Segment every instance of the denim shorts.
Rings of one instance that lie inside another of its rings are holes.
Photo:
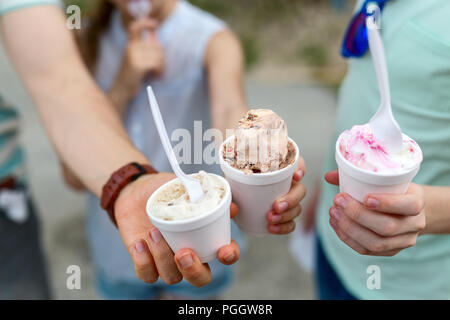
[[[169,295],[173,297],[184,299],[211,299],[218,298],[232,283],[234,276],[234,267],[227,267],[226,271],[215,277],[213,276],[211,282],[207,285],[200,288],[196,288],[184,280],[178,284],[172,285],[167,285],[160,279],[156,282],[152,284],[145,283],[138,280],[135,282],[129,282],[121,280],[116,280],[109,278],[105,272],[96,270],[95,280],[97,289],[103,298],[115,300],[145,300],[156,299],[164,295]]]

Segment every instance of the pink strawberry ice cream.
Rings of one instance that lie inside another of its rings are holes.
[[[420,149],[416,142],[407,136],[403,134],[403,149],[399,152],[389,154],[383,144],[375,138],[369,124],[363,125],[355,125],[351,130],[347,130],[342,133],[338,139],[339,149],[344,158],[357,167],[366,170],[379,173],[395,173],[404,171],[412,168],[422,161],[422,154]]]

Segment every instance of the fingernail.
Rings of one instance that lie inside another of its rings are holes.
[[[300,179],[303,178],[304,172],[302,170],[298,170],[297,172],[297,176],[298,175]]]
[[[142,253],[143,252],[145,248],[143,243],[140,239],[139,241],[137,241],[135,245],[135,249],[138,253]]]
[[[188,268],[193,265],[194,262],[192,256],[189,252],[187,252],[185,253],[179,257],[178,261],[182,269],[184,269]]]
[[[233,250],[231,250],[222,258],[226,261],[224,262],[232,262],[234,260],[235,256],[235,254]]]
[[[163,237],[161,233],[157,228],[153,228],[150,232],[150,237],[154,243],[157,243],[161,241]]]
[[[345,208],[347,204],[347,200],[343,197],[339,197],[336,199],[336,203],[339,207],[344,208]]]
[[[278,205],[278,212],[281,213],[285,211],[288,207],[288,203],[285,201],[281,201],[283,202],[279,202]]]
[[[331,214],[334,219],[339,220],[342,214],[340,210],[337,208],[334,207],[330,209],[331,213]]]
[[[379,203],[379,201],[377,199],[369,197],[366,202],[367,206],[373,208],[374,208],[378,207]]]
[[[272,223],[276,223],[280,222],[282,217],[280,215],[272,214],[270,219]]]

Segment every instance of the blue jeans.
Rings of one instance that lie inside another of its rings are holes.
[[[104,272],[96,270],[96,286],[103,298],[113,300],[144,300],[157,299],[163,294],[170,294],[177,298],[190,299],[211,299],[218,298],[223,291],[231,285],[234,276],[233,267],[226,267],[229,268],[217,277],[213,277],[212,281],[206,286],[199,288],[195,288],[184,280],[180,283],[170,286],[165,284],[161,279],[153,284],[147,284],[143,282],[131,282],[110,279]]]
[[[356,300],[356,298],[349,293],[340,280],[328,260],[322,247],[319,237],[317,237],[316,248],[316,283],[317,293],[318,299],[323,300]]]

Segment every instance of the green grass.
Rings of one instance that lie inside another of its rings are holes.
[[[67,6],[70,5],[78,5],[81,9],[83,14],[93,8],[97,1],[93,0],[64,0]]]
[[[260,51],[259,44],[256,37],[249,34],[243,34],[245,35],[240,35],[240,38],[244,53],[245,58],[246,68],[249,69],[255,65],[258,61],[260,57],[259,53]]]
[[[226,18],[232,16],[234,13],[235,8],[236,10],[236,6],[226,0],[189,0],[189,2],[198,7],[213,14],[222,18]]]
[[[321,67],[326,65],[328,61],[328,57],[327,53],[326,48],[322,46],[317,44],[312,43],[306,45],[299,48],[298,53],[299,58],[303,60],[307,65],[315,67]]]

